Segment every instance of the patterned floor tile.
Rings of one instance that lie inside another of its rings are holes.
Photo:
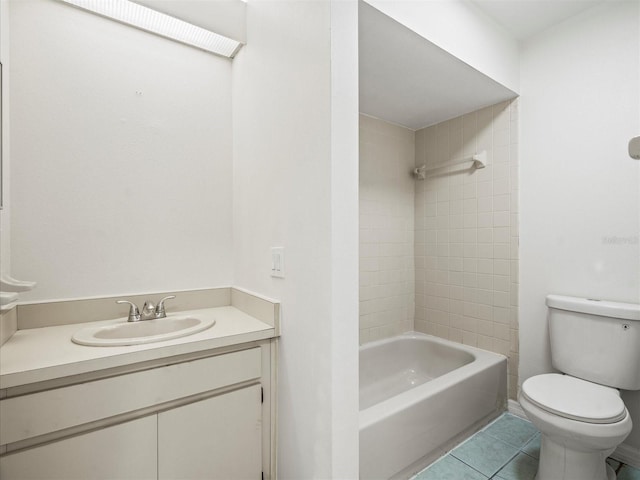
[[[540,434],[537,434],[534,438],[529,441],[521,450],[523,452],[529,455],[534,458],[539,459],[540,449],[540,442],[541,444]]]
[[[461,445],[451,452],[452,455],[468,465],[472,467],[488,477],[492,476],[518,453],[518,449],[512,445],[504,442],[482,432],[479,432],[466,442]]]
[[[471,437],[448,455],[418,474],[413,480],[487,480],[491,478],[497,480],[533,480],[537,471],[540,448],[540,435],[528,421],[505,413],[495,422]],[[640,470],[624,464],[610,458],[606,461],[618,472],[618,480],[640,480]]]
[[[518,448],[522,447],[530,441],[538,432],[536,428],[531,423],[526,420],[522,419],[510,414],[504,414],[491,424],[484,429],[483,432],[512,445]]]
[[[487,480],[487,477],[483,475],[454,457],[447,455],[417,475],[413,480]]]
[[[621,469],[618,473],[617,480],[640,480],[640,470],[627,465],[623,465]]]
[[[494,478],[502,480],[534,480],[538,467],[538,460],[530,456],[523,453],[520,453],[502,468]]]

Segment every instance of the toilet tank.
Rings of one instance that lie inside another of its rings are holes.
[[[548,295],[546,301],[549,310],[548,314],[552,363],[556,369],[573,376],[604,385],[627,390],[640,390],[640,305],[554,295]]]

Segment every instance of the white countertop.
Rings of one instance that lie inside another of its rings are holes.
[[[126,318],[96,322],[19,330],[0,348],[0,390],[13,387],[152,360],[202,351],[275,337],[275,329],[231,306],[177,312],[174,314],[202,317],[214,317],[216,321],[214,326],[204,331],[188,336],[154,343],[128,346],[102,347],[77,345],[71,341],[71,336],[78,330],[91,325],[109,324],[118,321],[126,321]]]

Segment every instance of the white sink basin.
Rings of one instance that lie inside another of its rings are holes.
[[[210,318],[205,320],[196,317],[186,316],[173,316],[160,319],[131,322],[123,321],[107,325],[86,327],[76,332],[72,337],[73,342],[81,345],[94,346],[118,346],[142,344],[163,341],[190,335],[206,330],[215,324],[215,319]]]

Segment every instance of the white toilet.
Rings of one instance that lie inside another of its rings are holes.
[[[604,461],[631,432],[632,421],[617,389],[640,390],[640,305],[549,295],[547,299],[552,365],[564,374],[551,373],[532,377],[524,381],[519,397],[519,401],[528,418],[541,431],[541,448],[537,480],[615,480],[616,474]]]

